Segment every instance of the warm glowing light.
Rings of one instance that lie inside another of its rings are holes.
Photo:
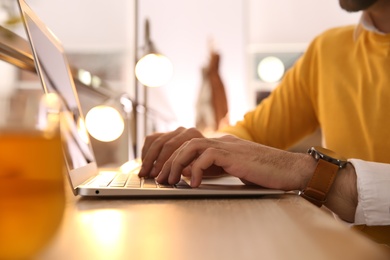
[[[115,140],[120,137],[124,130],[124,121],[122,117],[118,111],[112,107],[108,106],[100,105],[102,106],[97,106],[91,109],[87,114],[85,120],[86,126],[89,133],[96,139],[105,142],[110,142]]]
[[[173,66],[170,60],[166,57],[160,54],[156,54],[152,53],[145,56],[140,59],[137,63],[135,69],[135,73],[138,80],[144,85],[150,87],[158,87],[163,85],[167,83],[171,79],[173,72]]]
[[[98,87],[102,84],[102,80],[98,77],[96,76],[92,76],[91,81],[91,85],[96,88],[97,87]]]
[[[77,131],[81,139],[84,143],[88,144],[89,142],[89,138],[87,134],[87,132],[86,125],[84,121],[80,116],[77,121]]]
[[[123,232],[125,232],[126,223],[124,219],[123,213],[117,210],[109,209],[101,209],[97,211],[86,211],[79,215],[78,220],[83,227],[85,232],[92,238],[85,241],[86,245],[90,244],[95,246],[97,245],[100,249],[100,257],[103,259],[116,259],[120,258],[118,255],[118,249],[121,244],[120,242],[123,238]]]
[[[80,69],[78,72],[78,77],[81,82],[87,85],[90,85],[92,81],[92,76],[90,72]]]
[[[266,82],[271,83],[278,82],[282,77],[284,73],[285,69],[283,62],[278,58],[273,56],[269,56],[261,60],[258,65],[257,70],[258,75],[260,79]]]
[[[48,110],[59,112],[61,109],[61,101],[59,97],[56,93],[48,93],[44,95],[43,95],[41,99],[41,101],[45,106]]]
[[[120,171],[124,173],[127,173],[138,174],[138,172],[140,168],[141,164],[141,160],[139,159],[135,159],[137,160],[131,160],[125,163],[120,166]]]
[[[61,99],[57,94],[53,93],[43,94],[40,100],[38,117],[36,123],[35,127],[43,132],[45,137],[50,138],[58,133],[59,127],[60,117],[61,103]]]

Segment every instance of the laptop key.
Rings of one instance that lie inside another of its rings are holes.
[[[105,175],[100,175],[95,178],[91,184],[94,185],[96,185],[100,187],[107,187],[109,185],[112,180],[114,176],[113,174],[103,174]]]
[[[124,174],[124,173],[122,174],[118,174],[110,184],[111,187],[123,187],[125,184],[129,176],[129,174]]]
[[[145,188],[157,188],[157,186],[156,182],[154,178],[144,178],[143,181],[142,187]]]
[[[108,186],[111,187],[123,187],[124,185],[124,183],[112,183]]]
[[[183,180],[180,180],[175,186],[176,188],[181,189],[192,189],[192,188],[188,183]]]
[[[141,186],[141,180],[138,175],[132,174],[129,178],[127,182],[126,187],[133,188],[140,188]]]
[[[166,184],[161,184],[159,183],[157,184],[159,188],[175,188],[174,185]]]

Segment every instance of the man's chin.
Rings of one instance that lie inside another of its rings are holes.
[[[340,7],[344,10],[348,12],[356,12],[365,10],[371,6],[379,0],[339,0]]]

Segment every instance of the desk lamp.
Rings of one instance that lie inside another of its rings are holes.
[[[119,138],[123,134],[125,127],[125,121],[127,125],[128,143],[128,159],[130,160],[134,158],[134,154],[132,128],[132,122],[133,118],[132,116],[134,103],[127,94],[122,94],[112,98],[110,98],[102,104],[94,107],[88,111],[85,117],[85,125],[90,135],[96,139],[103,142],[111,142]]]
[[[145,43],[143,47],[143,56],[136,62],[135,69],[135,74],[136,78],[143,86],[143,100],[144,108],[143,113],[144,133],[144,137],[148,134],[147,127],[148,104],[147,97],[148,96],[147,91],[147,87],[159,87],[165,85],[171,78],[173,74],[173,66],[170,60],[165,56],[160,53],[156,50],[155,46],[150,37],[150,26],[149,21],[150,20],[146,19],[144,28],[145,32]],[[136,88],[139,87],[137,83]]]
[[[157,87],[161,86],[165,84],[171,79],[173,72],[173,66],[171,62],[168,58],[157,51],[154,44],[150,38],[150,28],[149,21],[147,18],[145,21],[145,43],[143,53],[144,55],[140,58],[136,64],[135,69],[135,74],[137,79],[144,85],[148,87]]]
[[[89,133],[96,139],[103,142],[110,142],[118,139],[124,130],[124,121],[119,111],[112,106],[108,105],[98,105],[89,110],[87,114],[85,119],[87,128]]]

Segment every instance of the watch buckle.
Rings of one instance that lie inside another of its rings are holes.
[[[318,195],[322,196],[324,195],[323,193],[313,189],[309,188],[305,189],[307,190],[301,191],[297,194],[309,201],[316,205],[316,206],[321,207],[326,201],[326,199],[322,200],[321,200],[314,198],[318,196]]]

